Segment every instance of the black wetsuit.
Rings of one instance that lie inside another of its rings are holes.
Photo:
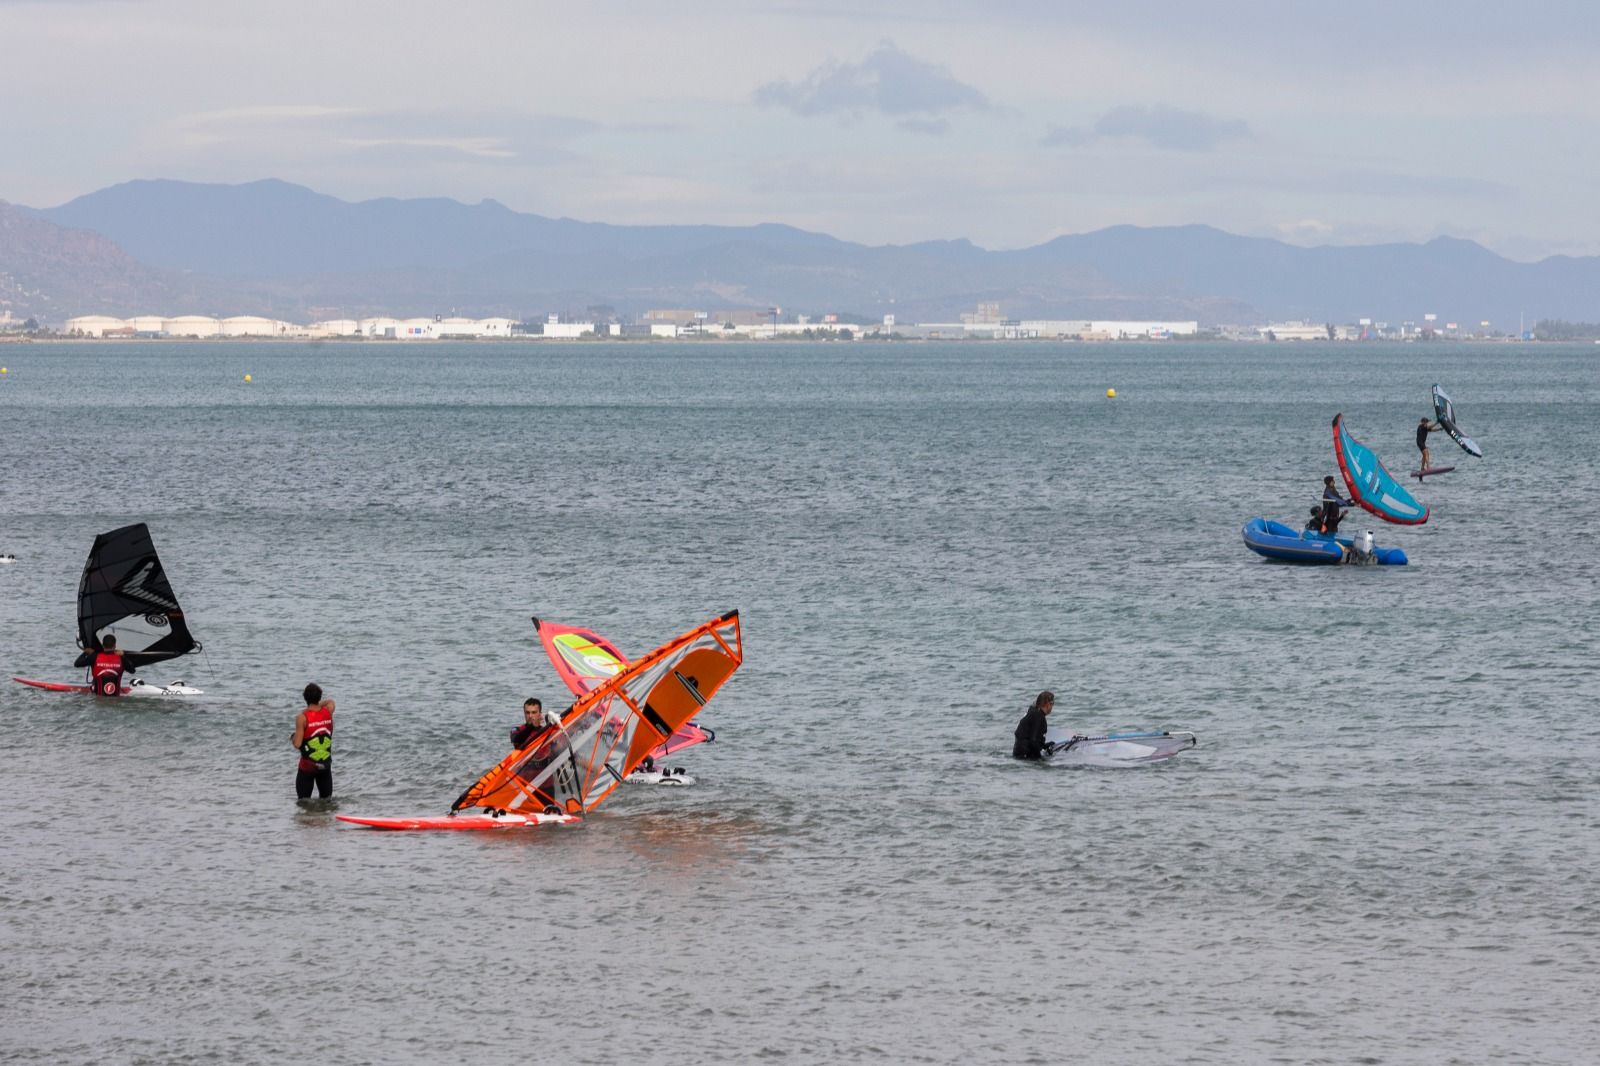
[[[1430,426],[1426,424],[1419,424],[1416,438],[1419,451],[1426,451],[1428,447],[1427,437],[1431,430]]]
[[[1335,489],[1326,486],[1323,493],[1323,507],[1322,520],[1323,532],[1331,535],[1335,534],[1342,518],[1341,509],[1345,502]]]
[[[510,737],[513,748],[522,748],[538,735],[544,726],[533,723],[525,723],[511,731]]]
[[[1036,706],[1030,706],[1016,728],[1013,757],[1020,759],[1037,760],[1042,757],[1043,748],[1046,742],[1047,720],[1045,713]]]

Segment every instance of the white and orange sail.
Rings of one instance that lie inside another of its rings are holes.
[[[610,640],[590,629],[546,621],[533,617],[533,625],[553,666],[563,682],[575,696],[583,696],[628,667],[630,661]],[[648,754],[651,760],[661,760],[677,752],[714,739],[716,734],[708,727],[692,722],[685,724]]]
[[[475,808],[507,813],[580,815],[601,803],[644,759],[675,736],[741,665],[744,656],[737,610],[688,631],[635,661],[629,662],[585,690],[560,719],[513,752],[466,789],[451,806],[453,811]],[[613,646],[587,631],[566,630],[583,634],[587,649],[575,641],[561,644],[553,630],[549,642],[574,653],[560,652],[563,662],[588,661],[589,649],[611,648],[593,660],[597,665],[605,655],[625,663]]]

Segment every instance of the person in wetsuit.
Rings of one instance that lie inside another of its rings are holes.
[[[1424,471],[1431,468],[1431,455],[1427,439],[1430,432],[1439,430],[1443,427],[1437,422],[1432,422],[1424,416],[1419,422],[1416,434],[1416,442],[1421,455],[1421,464],[1419,469]]]
[[[1321,532],[1323,527],[1323,508],[1319,505],[1315,505],[1310,510],[1310,516],[1305,526],[1305,530],[1311,532]]]
[[[116,637],[112,634],[107,634],[102,641],[101,647],[94,652],[90,667],[91,677],[91,687],[96,695],[111,697],[120,697],[125,665],[123,654],[117,647]]]
[[[1016,726],[1013,757],[1018,759],[1037,760],[1042,757],[1046,745],[1047,717],[1053,709],[1055,697],[1051,691],[1042,691]]]
[[[1323,478],[1322,509],[1322,531],[1330,536],[1337,533],[1338,526],[1344,515],[1342,508],[1350,506],[1351,501],[1345,499],[1336,491],[1333,475],[1328,475]]]
[[[291,743],[300,753],[295,785],[297,797],[302,800],[310,798],[314,783],[320,799],[330,798],[333,792],[331,767],[334,700],[324,698],[319,684],[311,683],[305,687],[303,694],[306,707],[297,715]]]

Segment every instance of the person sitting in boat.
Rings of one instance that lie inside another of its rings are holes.
[[[1417,446],[1421,454],[1421,461],[1420,470],[1425,471],[1431,469],[1431,455],[1427,439],[1429,432],[1440,430],[1443,426],[1424,417],[1419,420],[1416,436]]]
[[[1310,516],[1304,528],[1307,531],[1321,533],[1323,528],[1323,510],[1321,505],[1314,505],[1310,510]]]
[[[120,696],[122,691],[122,681],[125,669],[123,654],[117,647],[116,637],[112,634],[107,634],[103,639],[100,648],[95,651],[91,666],[91,686],[96,694],[111,697]]]
[[[513,748],[520,749],[530,743],[546,726],[543,715],[542,702],[539,698],[528,698],[523,705],[524,723],[511,730],[511,741]]]
[[[1042,757],[1046,743],[1047,716],[1052,712],[1055,698],[1052,692],[1043,690],[1025,713],[1014,732],[1013,758],[1036,761]]]
[[[1344,515],[1342,508],[1350,506],[1352,501],[1344,499],[1336,489],[1333,476],[1329,475],[1323,478],[1322,509],[1322,532],[1331,536],[1337,533],[1338,526]]]

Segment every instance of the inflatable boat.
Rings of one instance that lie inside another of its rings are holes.
[[[1296,530],[1287,525],[1256,516],[1246,522],[1241,531],[1245,545],[1251,550],[1269,559],[1306,564],[1344,564],[1406,565],[1408,561],[1403,549],[1380,547],[1373,543],[1370,531],[1355,537],[1338,537],[1306,530]]]

